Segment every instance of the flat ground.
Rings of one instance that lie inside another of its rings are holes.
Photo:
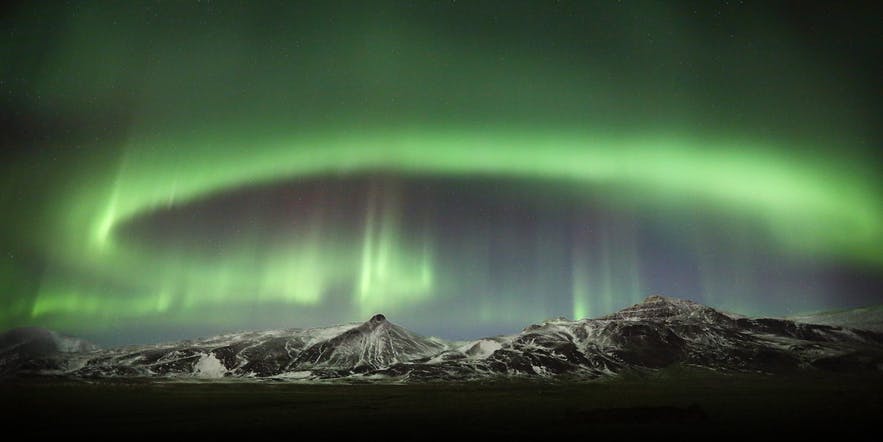
[[[400,385],[324,385],[266,382],[218,382],[84,381],[33,379],[6,380],[0,383],[4,431],[21,430],[24,437],[81,434],[132,437],[174,433],[178,436],[221,436],[283,433],[292,437],[321,432],[330,436],[345,433],[372,435],[415,435],[428,438],[436,435],[481,433],[517,436],[534,433],[588,436],[674,433],[706,439],[740,435],[750,436],[799,433],[844,435],[858,433],[873,435],[883,419],[883,374],[862,377],[846,375],[811,375],[789,376],[680,374],[597,382],[501,382]]]

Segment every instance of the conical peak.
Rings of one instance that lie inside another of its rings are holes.
[[[387,320],[385,315],[381,314],[374,314],[371,318],[360,325],[356,330],[362,333],[372,333],[383,330],[387,330],[394,325]]]

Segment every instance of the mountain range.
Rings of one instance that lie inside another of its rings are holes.
[[[786,373],[800,371],[883,372],[883,332],[837,325],[812,323],[812,316],[797,319],[751,318],[722,312],[695,302],[660,296],[650,296],[640,303],[600,318],[575,320],[557,318],[530,325],[517,334],[457,342],[421,336],[395,324],[379,313],[366,322],[319,328],[236,333],[173,343],[100,349],[84,341],[37,328],[15,329],[0,335],[0,373],[4,376],[58,376],[82,378],[146,378],[175,379],[212,378],[366,382],[406,382],[520,378],[567,379],[601,379],[629,373],[648,373],[671,367],[687,367],[725,372]]]

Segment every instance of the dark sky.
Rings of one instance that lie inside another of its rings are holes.
[[[883,218],[880,115],[881,10],[870,2],[244,2],[25,2],[3,7],[0,61],[0,326],[39,325],[113,344],[191,337],[229,330],[316,326],[368,319],[376,311],[418,332],[452,339],[511,332],[547,316],[597,317],[659,292],[750,315],[778,315],[883,302]]]

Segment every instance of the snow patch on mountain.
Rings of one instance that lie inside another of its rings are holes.
[[[211,353],[204,353],[196,363],[194,367],[194,375],[198,377],[209,378],[223,378],[228,371],[226,367]]]
[[[470,342],[457,348],[457,350],[463,353],[467,357],[471,359],[484,359],[488,357],[496,351],[500,349],[511,340],[504,337],[500,337],[496,338],[486,338]]]

